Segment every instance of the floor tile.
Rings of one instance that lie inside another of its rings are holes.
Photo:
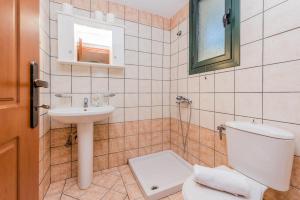
[[[112,190],[120,193],[127,194],[127,192],[124,184],[122,179],[121,179],[119,180],[118,180],[112,188]]]
[[[126,185],[127,192],[130,200],[136,200],[140,198],[143,198],[143,195],[138,185],[136,184],[132,184],[130,185]]]
[[[103,198],[100,200],[124,200],[126,198],[126,194],[122,194],[114,191],[110,191],[108,192],[107,192]]]
[[[104,196],[109,190],[105,188],[94,185],[91,185],[89,189],[87,189],[85,193],[82,196],[81,195],[79,199],[82,200],[99,200],[104,197]]]
[[[71,178],[64,181],[53,183],[50,186],[44,199],[45,200],[145,200],[144,196],[137,183],[135,178],[130,169],[128,165],[117,167],[97,172],[94,173],[93,183],[89,188],[85,190],[81,190],[78,186],[78,182],[77,178]],[[183,200],[181,192],[175,194],[165,198],[160,200]]]
[[[102,175],[94,177],[93,182],[96,185],[104,187],[108,189],[111,189],[115,184],[115,183],[121,179],[121,177],[119,177],[112,175],[106,174],[102,174]]]
[[[64,194],[65,194],[72,197],[76,198],[80,198],[85,192],[86,194],[86,190],[81,190],[78,185],[77,183],[72,185],[68,188],[69,189],[64,190]]]
[[[62,195],[60,200],[78,200],[76,199],[66,195]]]

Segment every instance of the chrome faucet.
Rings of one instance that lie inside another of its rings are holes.
[[[192,104],[192,99],[187,97],[181,96],[177,96],[176,99],[176,103],[181,104],[179,103],[183,103]]]
[[[86,96],[84,99],[84,106],[82,107],[87,108],[88,106],[88,98]]]

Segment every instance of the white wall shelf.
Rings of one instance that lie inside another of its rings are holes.
[[[122,69],[126,67],[123,65],[118,65],[104,64],[100,63],[86,62],[68,61],[58,60],[57,62],[61,64],[73,65],[80,66],[93,66],[107,68],[113,68]]]

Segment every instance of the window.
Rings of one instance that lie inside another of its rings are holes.
[[[240,33],[239,0],[190,0],[190,34],[189,73],[192,74],[200,73],[210,71],[237,66],[239,65],[240,55]]]

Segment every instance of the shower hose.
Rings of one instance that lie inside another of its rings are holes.
[[[192,109],[191,108],[191,102],[185,102],[188,104],[189,108],[189,112],[188,125],[186,130],[186,134],[184,134],[183,125],[182,117],[181,108],[181,103],[183,102],[178,102],[179,108],[179,113],[180,125],[182,137],[182,140],[184,153],[186,152],[186,148],[188,139],[189,132],[191,120]]]

